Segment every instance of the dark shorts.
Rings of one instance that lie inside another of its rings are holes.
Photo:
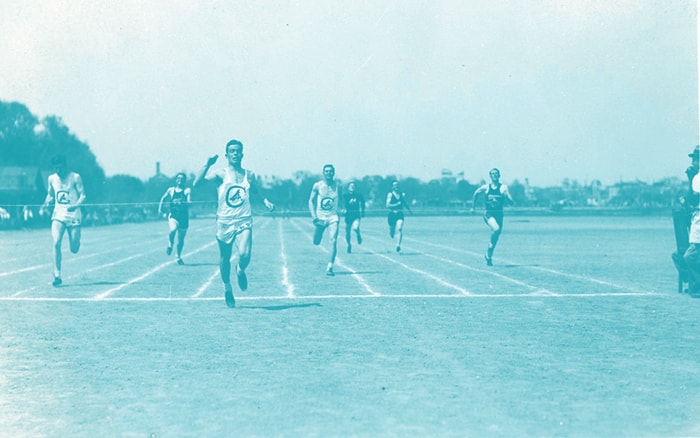
[[[489,218],[494,218],[499,226],[499,227],[503,227],[503,220],[504,216],[503,211],[486,211],[484,215],[484,221],[487,222]]]
[[[346,225],[351,225],[355,220],[359,220],[361,216],[359,215],[361,214],[351,213],[346,213],[344,218]]]
[[[175,220],[178,224],[178,229],[187,229],[189,226],[189,216],[187,213],[183,214],[175,214],[171,213],[169,217],[170,219]]]
[[[404,220],[404,213],[401,211],[393,211],[389,213],[387,220],[388,224],[392,229],[395,227],[398,220]]]

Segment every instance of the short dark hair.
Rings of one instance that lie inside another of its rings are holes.
[[[187,176],[185,172],[179,172],[175,175],[175,179],[176,178],[181,175],[182,175],[185,180],[187,179]]]
[[[65,165],[66,163],[66,159],[65,155],[60,154],[55,156],[52,159],[52,165],[56,166],[57,165],[61,164]]]
[[[241,146],[242,149],[243,147],[243,143],[240,141],[236,139],[231,139],[226,145],[225,151],[228,152],[228,147],[231,145],[237,145]]]
[[[324,172],[326,168],[331,168],[334,172],[335,170],[335,169],[333,165],[331,164],[325,164],[323,167]]]

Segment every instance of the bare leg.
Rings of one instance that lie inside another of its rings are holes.
[[[230,260],[232,252],[233,242],[227,243],[221,241],[217,239],[220,255],[219,263],[220,269],[220,276],[223,283],[226,288],[227,284],[230,288],[230,278],[231,262]]]
[[[220,274],[225,290],[225,299],[227,306],[231,308],[235,307],[235,300],[233,294],[233,290],[230,281],[230,276],[231,264],[230,260],[232,252],[233,242],[227,243],[221,241],[217,239],[220,255],[219,263],[220,267]]]
[[[357,237],[357,243],[360,244],[362,243],[362,239],[360,229],[360,219],[356,219],[352,224],[352,229],[355,233]]]
[[[81,227],[68,227],[67,230],[69,238],[70,252],[76,255],[79,251],[81,243]]]
[[[168,240],[168,244],[166,252],[169,255],[171,255],[178,226],[178,222],[174,219],[169,217],[168,221],[169,229]]]
[[[327,268],[327,275],[334,275],[333,269],[335,261],[337,254],[337,241],[339,230],[339,222],[335,222],[328,225],[329,237],[331,249],[330,250],[330,255],[329,262]]]
[[[496,219],[492,217],[485,220],[487,224],[491,229],[492,231],[488,248],[487,249],[486,261],[489,266],[492,264],[492,258],[495,248],[497,244],[502,230]]]
[[[236,237],[235,242],[238,255],[237,272],[237,276],[239,288],[243,291],[247,290],[248,285],[245,271],[249,264],[251,259],[252,247],[252,229],[249,228],[242,231]]]
[[[53,243],[54,267],[54,285],[56,286],[60,284],[61,272],[62,254],[61,249],[63,236],[66,229],[65,224],[59,221],[52,221],[51,231]]]
[[[403,219],[399,219],[396,223],[396,252],[400,252],[403,234],[403,227],[404,221]]]
[[[181,261],[181,256],[184,245],[185,238],[187,233],[187,229],[185,228],[180,228],[182,229],[178,229],[177,233],[178,237],[177,246],[177,255],[178,263],[182,262]]]

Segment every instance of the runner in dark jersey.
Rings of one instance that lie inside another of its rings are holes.
[[[351,240],[351,232],[354,231],[357,237],[357,243],[362,245],[362,239],[360,229],[360,221],[365,213],[365,202],[363,196],[356,191],[356,183],[353,181],[349,182],[347,190],[344,195],[344,204],[346,231],[347,252],[351,253],[352,249]]]
[[[395,180],[392,183],[392,190],[387,195],[386,206],[389,210],[387,221],[389,226],[389,233],[392,240],[396,235],[396,252],[400,252],[403,234],[404,217],[403,208],[411,212],[410,206],[405,201],[405,194],[399,190],[399,182]]]
[[[512,199],[507,186],[500,183],[500,171],[494,167],[489,173],[491,180],[490,184],[485,184],[476,189],[473,195],[471,212],[475,211],[476,200],[479,194],[485,193],[485,208],[484,221],[490,227],[492,231],[489,244],[486,255],[484,257],[488,266],[492,266],[492,259],[493,253],[500,236],[503,225],[503,207],[506,202],[512,203]]]
[[[177,258],[177,262],[180,266],[184,264],[181,255],[185,239],[189,225],[189,205],[191,201],[191,192],[190,188],[185,187],[186,179],[185,173],[181,172],[176,175],[175,180],[175,186],[168,188],[162,197],[159,204],[159,214],[163,215],[163,204],[169,199],[169,205],[168,222],[169,226],[168,245],[165,252],[171,256],[176,233],[178,237],[176,249]]]

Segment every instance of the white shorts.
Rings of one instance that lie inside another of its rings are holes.
[[[71,212],[64,208],[55,208],[52,216],[52,220],[62,222],[65,226],[70,227],[77,227],[81,225],[82,216],[81,209],[79,208]]]
[[[238,234],[247,229],[252,229],[253,221],[252,216],[240,219],[217,219],[217,227],[216,238],[223,243],[230,244]]]

